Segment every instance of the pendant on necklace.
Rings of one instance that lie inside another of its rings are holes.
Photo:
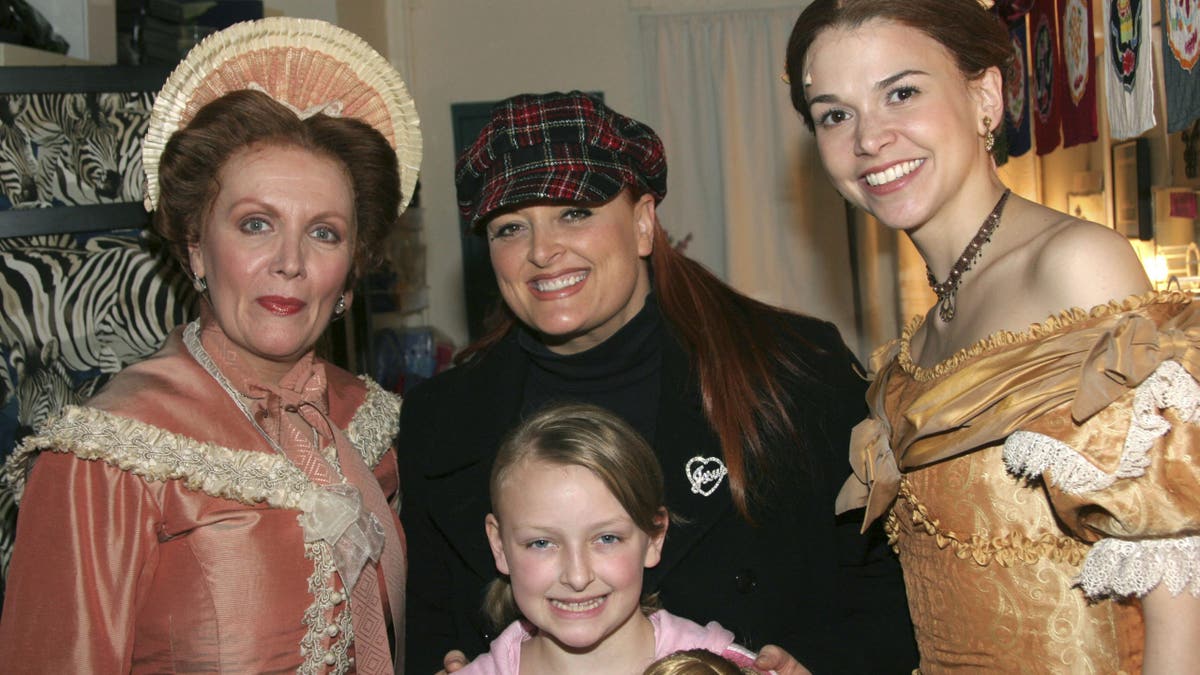
[[[948,294],[947,296],[939,300],[938,315],[942,321],[948,323],[955,317],[956,309],[956,294]]]

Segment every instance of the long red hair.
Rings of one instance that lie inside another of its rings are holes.
[[[761,303],[736,291],[699,263],[676,251],[655,215],[652,252],[649,258],[654,290],[665,321],[685,350],[698,377],[704,413],[720,442],[735,506],[742,515],[751,521],[752,506],[765,491],[765,484],[779,465],[803,464],[803,457],[785,457],[770,450],[778,445],[803,454],[805,450],[804,434],[788,412],[797,394],[782,385],[780,374],[787,374],[793,381],[822,387],[814,367],[805,357],[819,358],[818,349],[790,330],[785,310]],[[501,341],[515,326],[518,320],[502,300],[489,318],[486,333],[455,357],[456,364],[465,363]]]

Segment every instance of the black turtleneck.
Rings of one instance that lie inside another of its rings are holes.
[[[660,373],[662,363],[661,314],[652,292],[646,298],[644,307],[626,324],[604,342],[585,351],[573,354],[560,354],[550,351],[530,330],[519,330],[518,342],[531,360],[523,394],[522,416],[526,417],[551,402],[582,402],[600,406],[618,415],[646,438],[648,442],[653,443],[661,383]]]

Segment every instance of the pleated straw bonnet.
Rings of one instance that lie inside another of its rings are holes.
[[[186,126],[202,106],[232,91],[250,89],[262,91],[306,119],[316,113],[360,119],[380,132],[397,152],[401,189],[401,211],[409,204],[415,187],[422,151],[422,141],[415,104],[397,70],[361,37],[324,21],[289,17],[271,17],[237,24],[209,36],[191,50],[169,76],[154,103],[142,150],[146,209],[152,211],[159,201],[158,167],[164,149],[172,133]]]

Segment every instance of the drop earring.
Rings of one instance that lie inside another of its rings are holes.
[[[985,143],[985,151],[990,154],[992,152],[995,145],[995,134],[991,127],[992,121],[990,117],[985,115],[983,119],[984,126],[987,130],[984,137]]]
[[[208,288],[207,282],[205,277],[193,274],[193,287],[197,292],[202,294],[207,292]]]
[[[334,307],[332,318],[331,320],[335,321],[340,319],[344,316],[346,309],[345,295],[343,293],[338,299]]]

